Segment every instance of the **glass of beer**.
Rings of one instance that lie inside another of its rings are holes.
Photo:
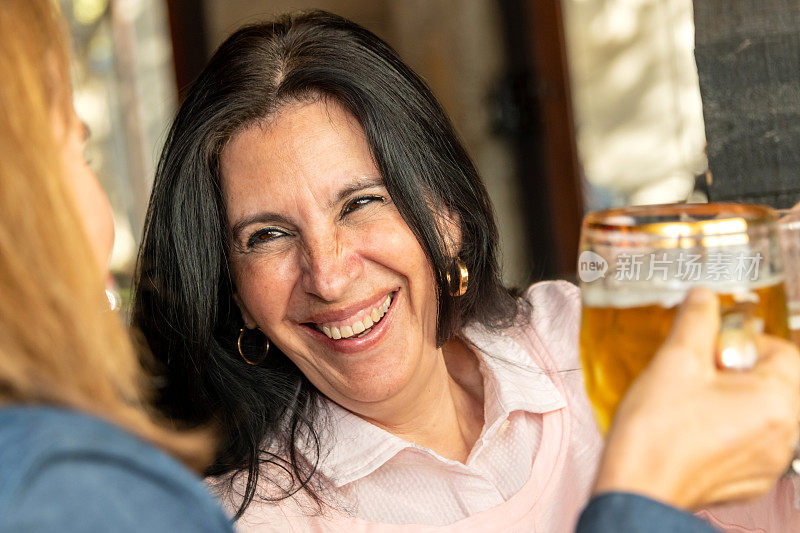
[[[788,322],[791,340],[800,347],[800,211],[787,210],[778,210],[780,218],[779,225],[781,242],[783,249],[786,275],[785,282],[788,317]]]
[[[619,402],[631,383],[647,365],[667,336],[678,306],[692,287],[703,286],[715,291],[720,296],[721,324],[717,363],[726,368],[749,368],[756,362],[755,334],[764,333],[788,338],[783,259],[775,211],[763,206],[732,204],[674,204],[614,209],[593,213],[585,217],[582,228],[578,269],[583,303],[580,346],[587,391],[602,431],[607,432]]]
[[[787,318],[790,340],[800,348],[800,209],[780,209],[775,212],[780,217],[778,222],[780,242],[783,250],[785,279],[784,285],[787,308]],[[788,474],[800,475],[800,441],[795,448],[795,452]],[[796,494],[793,504],[794,509],[800,509],[800,494]]]

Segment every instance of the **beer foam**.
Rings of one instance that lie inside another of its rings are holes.
[[[758,296],[753,291],[783,283],[783,277],[772,276],[766,279],[748,283],[734,282],[711,283],[707,285],[699,284],[685,284],[671,288],[660,287],[644,284],[633,283],[619,287],[608,288],[598,284],[588,284],[581,288],[583,305],[589,307],[626,308],[656,305],[666,308],[674,307],[681,303],[690,289],[695,286],[703,286],[719,294],[733,295],[734,302],[758,302]]]

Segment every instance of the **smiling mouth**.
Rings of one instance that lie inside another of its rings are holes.
[[[386,296],[382,303],[371,309],[360,312],[354,320],[350,323],[306,323],[306,325],[322,333],[331,339],[336,340],[355,338],[360,338],[368,335],[377,324],[380,323],[390,307],[395,296],[394,292]]]

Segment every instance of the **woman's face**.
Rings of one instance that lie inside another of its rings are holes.
[[[70,107],[70,115],[65,121],[61,114],[54,118],[55,138],[61,148],[60,155],[66,180],[86,231],[93,251],[101,271],[106,274],[114,240],[114,229],[113,214],[109,201],[96,176],[87,163],[84,154],[87,132],[86,128],[73,109]]]
[[[358,412],[367,404],[384,401],[423,383],[435,363],[436,298],[433,274],[425,254],[391,200],[372,159],[362,128],[348,112],[334,102],[290,104],[264,124],[251,126],[231,138],[221,157],[222,185],[232,239],[231,263],[237,290],[237,302],[248,327],[258,327],[274,344],[278,345],[320,391],[339,404]]]

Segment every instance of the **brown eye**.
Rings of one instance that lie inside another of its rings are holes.
[[[353,199],[348,202],[344,207],[342,215],[346,215],[355,211],[373,202],[383,202],[383,198],[381,196],[373,195],[369,195],[367,196],[361,196]]]
[[[251,235],[247,242],[247,247],[251,248],[258,245],[267,243],[286,235],[286,233],[276,228],[262,228]]]

